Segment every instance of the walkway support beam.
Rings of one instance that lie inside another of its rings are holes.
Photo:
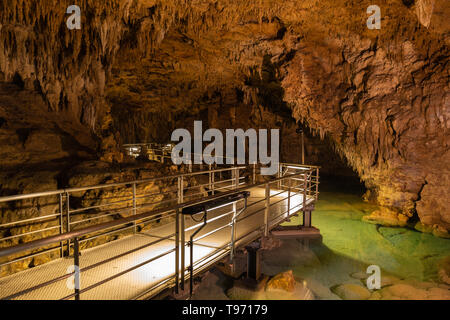
[[[176,211],[176,215],[175,236],[175,293],[179,294],[178,293],[179,285],[180,257],[180,216],[179,209],[177,209]]]
[[[68,192],[66,192],[66,232],[70,232],[71,231],[70,224],[70,196]],[[67,242],[67,256],[70,256],[70,239],[68,239]]]
[[[133,188],[132,190],[133,194],[133,198],[132,203],[133,201],[133,215],[134,217],[137,213],[136,195],[136,183],[133,183]],[[133,223],[134,225],[134,233],[138,232],[137,231],[137,224],[135,219]]]
[[[64,221],[63,212],[63,195],[61,192],[59,195],[59,231],[61,236],[64,232],[64,224],[63,219]],[[63,258],[64,256],[64,243],[62,242],[60,242],[60,257]]]
[[[75,237],[74,242],[74,280],[75,296],[75,300],[80,300],[80,266],[79,255],[80,257],[79,239]]]

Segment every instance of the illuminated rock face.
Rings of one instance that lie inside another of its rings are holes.
[[[82,1],[82,30],[67,30],[65,9],[72,3],[62,1],[12,0],[2,5],[0,12],[0,80],[16,82],[25,88],[39,92],[50,110],[67,114],[93,132],[99,139],[97,153],[105,161],[122,161],[117,149],[120,142],[147,140],[167,140],[172,128],[191,125],[194,119],[202,119],[212,126],[262,127],[269,124],[285,128],[285,144],[298,146],[299,140],[293,133],[295,125],[291,117],[306,124],[320,136],[329,138],[372,191],[369,196],[387,209],[377,216],[397,216],[399,221],[417,214],[424,225],[437,225],[446,230],[450,229],[447,194],[450,185],[448,144],[449,88],[448,80],[449,34],[445,1],[380,1],[382,24],[380,30],[367,30],[366,23],[368,2],[293,0],[282,1],[210,0]]]
[[[382,216],[387,215],[387,221],[395,218],[400,226],[406,222],[403,216],[412,217],[416,211],[424,224],[431,225],[437,224],[449,228],[450,218],[447,214],[448,199],[444,194],[449,187],[448,118],[449,113],[448,76],[448,57],[437,53],[431,57],[424,54],[410,41],[399,43],[394,52],[394,57],[390,58],[387,49],[368,40],[341,41],[333,39],[327,44],[306,46],[297,52],[290,65],[283,83],[286,93],[285,98],[294,104],[293,113],[296,118],[306,120],[311,127],[331,136],[338,149],[355,169],[368,187],[372,187],[371,197],[387,209],[375,222],[384,222]],[[448,54],[448,47],[442,46],[439,50]]]

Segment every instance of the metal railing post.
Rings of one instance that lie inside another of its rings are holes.
[[[288,212],[287,210],[288,214],[288,218],[290,216],[290,212],[291,196],[291,178],[288,178]]]
[[[209,185],[208,187],[211,192],[213,188],[212,183],[212,166],[210,163],[208,166],[208,171]],[[213,191],[212,194],[214,194]]]
[[[305,209],[306,205],[307,190],[308,186],[307,188],[308,180],[308,176],[305,172],[304,174],[304,178],[303,195],[303,206]]]
[[[312,170],[308,175],[308,186],[307,191],[308,189],[308,194],[306,195],[311,196],[312,194]]]
[[[181,240],[180,245],[181,251],[180,256],[181,254],[181,264],[180,268],[181,274],[181,290],[184,291],[185,277],[185,249],[186,245],[185,240],[185,216],[181,215],[180,227],[181,229]]]
[[[318,197],[319,191],[318,193],[319,183],[319,168],[316,168],[316,188],[315,201],[318,201]]]
[[[303,225],[305,225],[305,220],[306,210],[305,212],[306,206],[306,193],[308,178],[307,174],[304,171],[303,176],[304,180],[303,185],[303,205],[302,209],[303,215]]]
[[[80,274],[79,249],[80,251],[79,244],[79,239],[76,237],[74,240],[74,278],[75,296],[75,300],[80,300]]]
[[[181,275],[180,286],[182,291],[184,291],[185,275],[185,245],[186,247],[185,240],[185,217],[184,215],[180,215],[179,220],[180,218],[180,236],[181,240],[179,245],[181,265],[180,266],[180,271]],[[183,176],[179,176],[181,177],[178,177],[178,203],[180,204],[184,202],[183,196],[184,180]]]
[[[136,198],[136,183],[133,183],[133,215],[134,217],[137,213]],[[134,231],[135,235],[137,231],[137,227],[136,220],[134,220]]]
[[[70,232],[71,227],[70,226],[70,196],[68,192],[66,192],[66,232]],[[70,256],[70,240],[71,239],[67,240],[67,256]]]
[[[280,162],[278,165],[278,171],[277,178],[281,178],[282,176],[282,166]],[[281,189],[281,180],[279,180],[278,183],[278,189]]]
[[[60,193],[59,196],[59,230],[60,234],[62,234],[64,233],[63,210],[63,204],[62,193]],[[64,243],[62,242],[60,242],[60,257],[63,258],[64,256]]]
[[[252,180],[253,184],[256,184],[256,163],[253,163],[252,170]]]
[[[194,278],[193,280],[194,274],[194,241],[195,237],[207,224],[207,209],[205,209],[204,213],[203,222],[202,226],[195,231],[191,234],[190,239],[188,243],[190,248],[190,267],[189,265],[190,277],[189,279],[190,283],[190,298],[191,300],[193,294],[193,290]]]
[[[230,253],[230,261],[232,264],[234,257],[235,253],[235,249],[236,229],[236,221],[237,207],[237,203],[235,202],[233,202],[233,213],[231,229],[231,234]]]
[[[239,188],[239,168],[235,168],[234,170],[235,174],[234,173],[235,179],[235,189]]]
[[[175,293],[179,294],[178,293],[179,285],[179,270],[180,262],[179,258],[180,252],[179,247],[180,243],[179,243],[180,223],[180,218],[179,209],[177,209],[176,212],[175,236]]]
[[[268,236],[269,226],[269,218],[270,200],[270,184],[268,183],[266,183],[265,188],[265,202],[264,221],[264,236],[266,237]]]
[[[215,172],[212,172],[211,178],[212,188],[212,195],[215,195]]]

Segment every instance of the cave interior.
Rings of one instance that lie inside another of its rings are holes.
[[[335,201],[364,213],[356,219],[377,229],[384,239],[393,240],[389,230],[407,230],[418,237],[426,236],[423,255],[432,255],[436,247],[441,248],[431,262],[434,280],[444,292],[433,296],[449,298],[450,262],[449,258],[450,204],[448,193],[450,189],[450,72],[449,63],[450,25],[448,0],[376,0],[381,10],[381,28],[369,28],[367,9],[374,1],[260,0],[132,0],[78,1],[81,11],[79,28],[69,29],[69,1],[12,0],[0,3],[0,197],[156,177],[184,172],[180,166],[152,161],[143,153],[136,157],[128,155],[123,145],[147,143],[168,144],[175,129],[184,128],[193,133],[194,121],[202,121],[203,129],[279,129],[279,162],[320,166],[321,190],[326,204],[338,213],[331,204]],[[1,205],[0,224],[8,223],[21,214],[33,215]],[[0,271],[1,276],[46,262],[30,259],[25,264]],[[0,228],[0,235],[5,238],[15,232]],[[331,198],[342,193],[351,198]],[[0,243],[0,248],[17,243]],[[330,220],[321,220],[326,229]]]

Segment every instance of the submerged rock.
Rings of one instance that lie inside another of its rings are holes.
[[[233,287],[227,291],[227,296],[233,300],[266,300],[264,299],[273,300],[310,300],[314,299],[314,295],[307,285],[306,281],[302,281],[302,283],[297,282],[293,275],[293,271],[289,270],[278,274],[268,280],[268,276],[263,276],[257,285],[246,285],[246,280],[242,280],[235,281]]]
[[[284,272],[277,275],[268,281],[266,288],[267,291],[274,290],[282,290],[290,292],[293,292],[295,289],[295,285],[296,283],[292,270],[291,270]]]
[[[425,233],[430,233],[437,237],[449,239],[450,237],[450,233],[444,228],[438,225],[426,225],[421,222],[417,222],[414,227],[415,230]]]
[[[411,284],[403,283],[399,283],[382,289],[376,292],[372,295],[371,299],[394,300],[450,300],[450,290],[433,286],[434,287],[423,288],[417,287]]]
[[[331,291],[337,295],[344,300],[366,300],[370,298],[371,294],[369,290],[359,285],[351,284],[343,284],[338,286],[331,289]]]
[[[438,263],[438,272],[439,280],[448,285],[450,285],[450,256],[447,256]]]
[[[373,212],[369,215],[364,216],[362,219],[363,221],[375,224],[379,224],[384,226],[397,227],[402,227],[406,226],[408,221],[409,217],[402,214],[386,208],[382,208]]]

